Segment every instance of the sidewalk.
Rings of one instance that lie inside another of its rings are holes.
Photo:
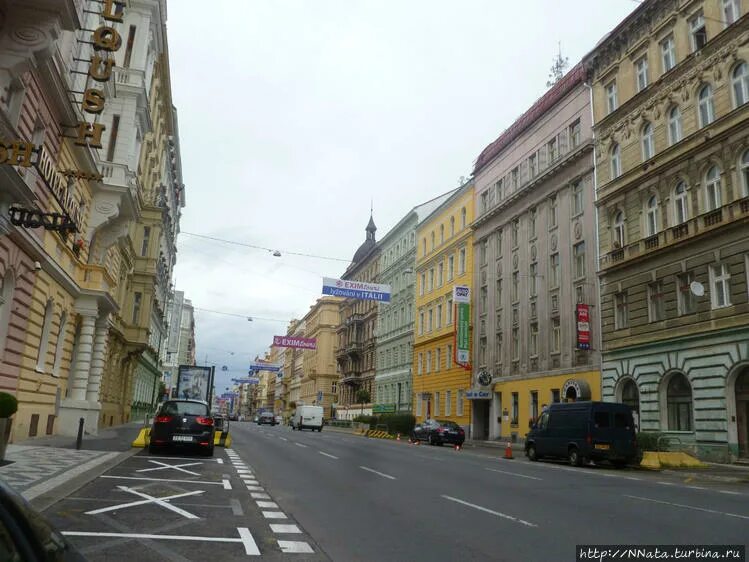
[[[0,479],[21,493],[27,500],[48,501],[58,495],[59,488],[64,487],[65,495],[73,491],[95,476],[120,462],[137,451],[132,449],[131,445],[143,423],[131,423],[103,430],[97,435],[87,435],[83,437],[81,450],[75,450],[76,441],[75,437],[58,436],[47,436],[8,445],[4,461],[0,467]]]

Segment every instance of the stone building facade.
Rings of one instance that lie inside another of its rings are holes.
[[[317,339],[316,350],[301,350],[303,361],[300,398],[300,403],[322,406],[324,418],[331,418],[333,414],[332,404],[337,401],[337,394],[338,376],[335,357],[336,331],[340,323],[340,298],[327,296],[318,299],[305,316],[303,320],[305,327],[304,337]]]

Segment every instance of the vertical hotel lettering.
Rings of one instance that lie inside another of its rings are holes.
[[[99,83],[107,82],[111,77],[114,60],[110,55],[118,50],[123,42],[120,35],[112,24],[123,22],[124,8],[125,4],[124,0],[100,0],[103,4],[101,15],[106,22],[93,31],[92,40],[94,52],[91,58],[88,74],[93,80]],[[101,123],[82,121],[78,124],[75,144],[98,149],[102,147],[101,136],[106,127]],[[83,95],[82,108],[84,112],[96,116],[103,111],[105,103],[104,91],[93,85],[85,90]]]

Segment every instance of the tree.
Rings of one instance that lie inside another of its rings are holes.
[[[559,51],[553,62],[549,75],[549,79],[546,85],[550,87],[557,83],[564,76],[569,64],[568,57],[563,57],[561,51],[561,44],[559,44]]]
[[[356,393],[356,398],[357,402],[361,404],[361,413],[363,416],[363,407],[364,403],[370,402],[371,398],[370,392],[364,388],[360,388]]]

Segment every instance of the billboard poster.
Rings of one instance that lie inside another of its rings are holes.
[[[470,362],[470,288],[467,286],[455,286],[453,289],[453,299],[456,309],[456,333],[455,337],[456,341],[456,363],[463,366],[467,366]]]
[[[322,294],[364,300],[373,300],[381,302],[390,302],[391,292],[391,286],[386,284],[369,283],[352,280],[345,280],[323,277],[323,285]]]
[[[273,336],[273,347],[280,347],[300,349],[309,349],[314,350],[317,346],[317,342],[316,338],[289,337],[285,336]]]
[[[178,369],[177,386],[177,397],[180,399],[190,399],[208,401],[212,383],[212,368],[195,366],[180,365]]]
[[[589,309],[589,305],[585,304],[577,304],[576,309],[577,341],[577,349],[588,350],[590,349],[590,330]]]

